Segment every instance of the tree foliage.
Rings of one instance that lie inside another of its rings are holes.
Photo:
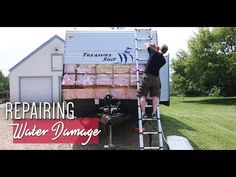
[[[212,29],[206,28],[200,28],[198,32],[188,41],[188,51],[179,51],[176,58],[172,63],[172,68],[174,72],[172,76],[173,88],[181,94],[188,96],[218,95],[229,96],[236,96],[236,27],[217,27]]]
[[[0,69],[0,92],[3,91],[8,91],[9,89],[9,77],[5,77],[1,71]]]

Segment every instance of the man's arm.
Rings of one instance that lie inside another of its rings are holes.
[[[155,45],[148,43],[146,43],[144,44],[146,49],[149,47],[153,49],[155,49]]]

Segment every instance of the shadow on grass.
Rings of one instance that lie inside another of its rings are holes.
[[[211,98],[207,99],[197,100],[186,101],[182,101],[180,102],[189,103],[195,103],[204,104],[208,104],[223,105],[236,105],[236,98]]]
[[[112,132],[113,142],[111,142],[117,146],[112,150],[139,150],[139,137],[138,133],[134,131],[136,124],[134,120],[130,119],[112,126]],[[185,135],[181,133],[181,130],[197,131],[190,126],[179,121],[172,117],[164,115],[161,115],[162,123],[163,128],[165,136],[172,135],[176,135],[183,136],[185,137]],[[90,144],[83,146],[78,144],[74,144],[73,147],[74,150],[107,150],[103,148],[105,144],[107,144],[109,139],[108,134],[108,127],[103,125],[104,124],[100,124],[100,128],[98,129],[102,130],[100,134],[99,135],[99,143],[94,145]],[[187,137],[186,138],[187,138],[194,149],[199,149],[199,147],[195,144]]]
[[[168,116],[162,114],[161,117],[163,129],[165,136],[175,135],[180,136],[182,136],[188,139],[190,143],[193,147],[193,149],[197,150],[200,148],[195,144],[187,137],[181,132],[181,130],[196,131],[195,129],[188,125],[180,121],[175,119],[175,118]]]

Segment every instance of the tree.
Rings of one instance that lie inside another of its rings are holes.
[[[0,69],[0,92],[3,91],[8,91],[9,89],[9,77],[5,77]]]
[[[214,28],[211,30],[207,28],[200,28],[197,34],[191,38],[188,42],[188,46],[189,52],[181,51],[177,54],[177,58],[173,61],[172,66],[174,72],[172,76],[173,88],[181,94],[189,96],[209,95],[213,95],[216,93],[226,96],[236,95],[236,28],[232,27],[228,28],[225,27],[221,28]]]

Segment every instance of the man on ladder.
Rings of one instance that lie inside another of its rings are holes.
[[[149,91],[152,98],[152,107],[153,109],[152,114],[152,118],[156,119],[157,117],[157,107],[159,104],[160,93],[161,87],[159,72],[161,68],[166,62],[165,57],[162,55],[165,54],[168,50],[168,46],[164,45],[160,48],[154,44],[155,45],[151,44],[145,43],[145,46],[149,53],[149,59],[148,59],[144,73],[142,77],[141,84],[138,90],[138,93],[140,97],[140,103],[142,114],[142,119],[145,119],[147,116],[145,111],[146,99]]]

